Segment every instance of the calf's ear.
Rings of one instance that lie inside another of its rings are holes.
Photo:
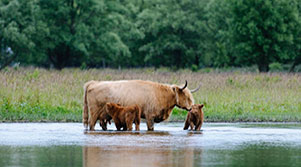
[[[204,106],[204,104],[203,104],[199,106],[199,109],[202,109]]]

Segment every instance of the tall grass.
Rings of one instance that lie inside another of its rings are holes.
[[[86,70],[74,69],[65,69],[61,71],[29,68],[22,68],[18,69],[7,69],[0,72],[0,122],[11,121],[81,121],[83,90],[84,83],[90,80],[114,80],[135,79],[150,80],[163,83],[178,84],[183,84],[187,79],[189,88],[195,88],[201,81],[202,87],[194,96],[196,103],[201,103],[205,104],[204,110],[205,116],[205,121],[224,121],[228,122],[243,121],[301,121],[301,74],[274,73],[268,74],[234,72],[230,73],[219,73],[213,72],[209,73],[195,72],[184,70],[173,72],[166,69],[155,70],[151,68],[127,70],[97,69]],[[184,120],[187,112],[176,108],[170,118],[171,121],[178,120]]]

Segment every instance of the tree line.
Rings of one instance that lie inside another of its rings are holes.
[[[104,0],[0,0],[0,69],[15,62],[19,62],[23,65],[31,65],[49,68],[61,69],[65,67],[81,67],[86,68],[111,67],[115,68],[122,67],[171,67],[177,69],[181,68],[224,67],[243,67],[257,65],[260,72],[268,72],[271,63],[291,64],[291,72],[301,62],[301,0],[154,0],[150,1],[144,0],[116,0],[112,1]]]

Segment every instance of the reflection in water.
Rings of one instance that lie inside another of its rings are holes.
[[[192,146],[188,146],[192,144],[190,136],[194,136],[197,139],[202,136],[202,132],[196,132],[174,133],[166,131],[162,131],[141,131],[137,132],[109,131],[88,131],[84,132],[91,140],[87,141],[83,147],[83,166],[89,167],[92,166],[107,166],[105,167],[114,166],[156,166],[160,167],[171,166],[184,166],[191,167],[195,166],[195,159],[200,163],[202,150],[199,147],[196,152]]]
[[[66,124],[58,123],[49,123],[41,124],[37,123],[11,124],[2,123],[0,126],[0,166],[78,166],[159,166],[186,166],[190,167],[197,166],[225,166],[229,167],[236,166],[291,166],[301,167],[301,136],[300,134],[301,124],[283,124],[284,128],[279,124],[205,124],[202,132],[182,131],[182,124],[159,124],[154,132],[150,132],[146,131],[146,125],[142,126],[142,130],[138,132],[97,131],[93,132],[83,132],[82,124],[70,123]]]
[[[124,147],[108,148],[96,146],[97,147],[89,146],[83,146],[83,166],[88,167],[104,166],[108,167],[113,166],[111,167],[122,166],[142,166],[146,167],[151,166],[161,167],[174,166],[180,166],[191,167],[195,166],[194,161],[196,160],[200,163],[202,150],[195,151],[191,148],[183,149],[178,149],[180,150],[169,148],[156,148],[134,147],[136,146],[128,147]]]
[[[61,146],[41,147],[37,146],[31,147],[21,147],[1,146],[0,144],[0,167],[13,166],[35,167],[52,166],[80,166],[82,163],[82,151],[80,146]]]
[[[101,131],[103,130],[89,131],[85,130],[84,133],[86,135],[99,135],[120,136],[128,135],[137,136],[152,135],[161,136],[165,136],[172,135],[167,131],[136,131],[117,131],[113,130]]]
[[[202,166],[227,166],[231,167],[235,166],[252,167],[254,166],[259,167],[273,166],[286,167],[301,167],[301,147],[281,146],[275,146],[271,143],[262,143],[260,144],[253,144],[240,146],[236,148],[232,149],[209,149],[203,152],[204,155],[203,159]]]
[[[281,146],[275,146],[271,143],[262,143],[260,144],[250,144],[234,147],[230,149],[199,148],[183,147],[175,149],[174,147],[155,147],[151,148],[147,147],[125,146],[51,146],[44,147],[36,146],[27,147],[21,146],[14,147],[8,146],[0,146],[0,166],[22,166],[26,167],[59,166],[80,166],[91,167],[98,166],[103,167],[118,166],[151,166],[158,167],[177,166],[181,167],[206,166],[224,166],[228,167],[239,166],[280,166],[301,167],[301,147]]]

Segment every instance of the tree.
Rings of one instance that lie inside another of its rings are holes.
[[[257,64],[260,72],[267,72],[269,69],[269,64],[278,61],[289,58],[289,48],[294,44],[294,30],[298,25],[298,12],[295,4],[293,0],[247,0],[249,1],[241,0],[233,0],[231,1],[233,16],[232,24],[233,26],[233,38],[236,54],[236,62],[245,65]]]
[[[39,14],[40,10],[38,5],[35,0],[2,0],[0,3],[0,65],[0,69],[1,69],[13,62],[15,60],[24,58],[28,59],[34,52],[38,47],[34,41],[34,39],[38,37],[43,36],[47,31],[44,24],[40,20]]]
[[[232,15],[230,8],[230,3],[226,0],[211,0],[207,5],[205,10],[206,24],[206,32],[207,36],[206,41],[206,54],[208,55],[210,64],[205,64],[208,66],[221,67],[234,66],[234,61],[231,37],[231,30],[230,32]]]
[[[292,57],[291,55],[292,65],[290,69],[290,72],[293,72],[295,68],[298,64],[301,64],[301,28],[300,30],[301,22],[301,1],[299,0],[297,0],[296,5],[298,9],[298,26],[295,27],[294,44],[292,48],[291,49]]]
[[[84,62],[91,67],[97,67],[104,66],[107,64],[114,66],[119,66],[128,61],[131,56],[129,46],[131,38],[135,38],[140,35],[139,32],[135,32],[135,28],[134,25],[127,17],[129,10],[118,1],[92,0],[80,1],[82,0],[40,0],[40,5],[43,12],[44,20],[48,25],[50,32],[48,36],[44,39],[47,44],[45,47],[46,52],[51,62],[55,68],[60,69],[66,66],[79,66]]]
[[[105,8],[101,13],[102,17],[99,21],[98,30],[98,37],[94,43],[95,48],[97,48],[93,54],[91,54],[91,58],[92,62],[90,60],[88,64],[93,66],[93,62],[94,63],[100,62],[106,60],[106,64],[111,65],[109,66],[114,67],[129,66],[130,64],[134,64],[132,57],[133,48],[137,47],[135,42],[143,38],[143,32],[139,31],[136,25],[133,16],[137,15],[138,9],[130,2],[108,1],[104,1]]]
[[[42,40],[47,45],[43,45],[45,53],[46,53],[50,61],[54,66],[55,68],[60,69],[68,65],[69,66],[75,65],[79,66],[84,59],[89,53],[89,47],[91,39],[93,39],[93,25],[97,19],[98,15],[98,7],[93,0],[82,1],[78,0],[40,0],[39,4],[42,10],[43,20],[47,25],[49,29],[50,33]]]
[[[145,58],[145,62],[150,65],[159,66],[174,66],[178,68],[189,66],[193,64],[199,65],[200,57],[204,51],[204,47],[203,43],[205,42],[204,33],[204,24],[203,20],[204,14],[204,7],[207,1],[201,1],[185,0],[181,1],[175,0],[169,0],[165,1],[157,1],[145,2],[147,7],[139,14],[137,23],[145,35],[144,40],[139,50],[146,55]]]

